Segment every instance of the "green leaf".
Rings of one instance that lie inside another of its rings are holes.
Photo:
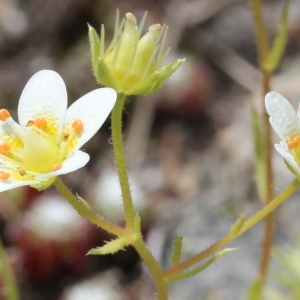
[[[173,266],[179,263],[181,258],[182,250],[182,237],[178,236],[177,235],[174,241],[173,248],[173,250],[171,260],[171,266]]]
[[[140,216],[136,214],[134,217],[134,231],[137,235],[141,235],[141,220]]]
[[[236,248],[227,248],[213,255],[205,262],[195,267],[190,270],[184,272],[178,275],[174,276],[174,278],[171,278],[171,281],[176,281],[186,279],[196,275],[204,270],[214,262],[225,255],[232,252],[236,250]]]
[[[261,277],[257,277],[251,284],[248,291],[248,295],[247,300],[262,300],[262,295],[263,281]]]
[[[264,199],[266,195],[266,171],[265,156],[266,156],[263,139],[263,133],[261,129],[262,128],[259,116],[257,112],[258,111],[253,110],[252,113],[252,129],[254,141],[254,145],[255,167],[255,172],[256,184],[258,192],[259,195],[261,199]]]
[[[264,65],[265,70],[272,72],[277,68],[280,62],[287,44],[288,38],[288,30],[287,26],[288,24],[288,20],[289,2],[287,2],[283,8],[282,11],[280,20],[277,31],[277,34],[271,50],[268,56],[265,66]]]
[[[131,244],[135,239],[131,237],[121,237],[114,240],[108,242],[103,246],[91,249],[87,254],[88,255],[99,255],[112,254],[118,252],[118,251],[123,249],[127,246]]]
[[[237,236],[240,232],[246,220],[246,216],[245,214],[241,214],[237,221],[232,225],[230,230],[233,235]]]
[[[85,200],[80,196],[76,193],[76,196],[79,201],[89,210],[91,211],[91,207],[90,206],[86,201],[87,200]]]

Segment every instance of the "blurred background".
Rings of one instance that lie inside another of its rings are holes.
[[[25,84],[34,73],[42,69],[54,69],[64,78],[68,90],[69,104],[98,86],[93,78],[87,32],[88,23],[99,31],[101,23],[105,24],[107,42],[112,38],[117,7],[121,16],[131,11],[139,21],[148,10],[147,26],[158,23],[169,25],[168,45],[173,48],[169,59],[186,57],[186,61],[158,93],[146,97],[129,99],[124,115],[124,137],[134,201],[143,218],[143,232],[152,251],[163,266],[167,267],[173,239],[177,235],[183,235],[185,258],[205,248],[225,234],[241,213],[250,216],[261,207],[256,191],[253,166],[253,142],[251,128],[251,112],[255,109],[260,113],[264,110],[257,60],[252,18],[247,1],[241,0],[68,0],[37,1],[0,0],[0,91],[1,107],[9,108],[15,118],[19,97]],[[18,281],[22,300],[66,300],[89,299],[126,300],[155,299],[152,283],[133,249],[101,257],[84,256],[90,248],[101,245],[111,237],[80,218],[52,188],[40,194],[28,187],[0,193],[0,234]],[[170,293],[170,300],[185,299],[224,300],[245,299],[248,286],[257,274],[262,230],[261,223],[229,246],[239,249],[214,264],[204,272],[191,279],[173,284]],[[109,119],[93,139],[83,147],[92,156],[89,164],[84,168],[63,178],[68,185],[87,200],[98,213],[119,224],[124,223],[118,182],[114,170]],[[300,2],[290,0],[289,43],[283,61],[272,82],[272,88],[281,93],[297,107],[300,96]],[[278,210],[275,242],[276,248],[296,246],[295,240],[299,239],[299,195],[297,193]],[[274,37],[281,10],[286,1],[264,0],[264,12],[270,38]],[[279,193],[293,178],[278,155],[274,154],[275,172],[275,194]],[[271,289],[285,291],[284,286],[273,279],[268,283]],[[0,299],[5,299],[3,288]]]

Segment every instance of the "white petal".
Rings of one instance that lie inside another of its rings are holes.
[[[276,144],[274,145],[276,150],[284,159],[300,176],[300,168],[296,161],[295,160],[292,154],[288,151],[287,150],[282,144]]]
[[[78,150],[79,151],[76,151],[69,157],[63,162],[62,168],[57,171],[45,174],[39,175],[38,175],[34,178],[37,180],[43,180],[48,179],[52,177],[57,177],[55,176],[66,174],[77,170],[81,168],[87,164],[90,158],[90,156],[86,153],[82,151]]]
[[[18,181],[11,179],[10,179],[6,181],[0,181],[0,192],[1,192],[16,188],[23,186],[35,184],[38,182],[34,181]]]
[[[8,141],[6,140],[9,139],[11,135],[14,135],[15,136],[13,132],[12,131],[12,130],[6,122],[1,122],[0,125],[0,143],[4,143]]]
[[[20,98],[18,109],[19,124],[24,128],[29,120],[33,120],[38,117],[42,117],[47,118],[47,122],[50,122],[49,126],[54,126],[57,131],[57,134],[60,136],[64,122],[67,106],[67,91],[63,80],[59,74],[50,70],[43,70],[38,72],[30,78],[23,91]]]
[[[271,92],[266,95],[265,100],[266,111],[270,116],[270,122],[272,126],[280,138],[284,141],[289,137],[300,134],[300,121],[294,109],[288,100],[287,100],[280,94],[276,92]]]
[[[107,118],[113,107],[116,101],[117,95],[114,89],[108,88],[102,88],[93,91],[85,95],[79,99],[70,106],[67,111],[65,126],[64,131],[68,132],[70,129],[74,120],[79,119],[83,122],[83,130],[74,149],[74,151],[78,149],[90,139],[99,129]]]

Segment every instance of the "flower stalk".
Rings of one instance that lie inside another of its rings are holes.
[[[123,142],[122,125],[122,118],[123,110],[126,98],[126,94],[118,94],[117,101],[115,106],[112,112],[111,119],[112,138],[113,142],[113,146],[115,161],[116,166],[120,183],[122,194],[122,198],[124,207],[126,224],[128,228],[133,229],[134,227],[135,212],[134,210],[127,170],[126,165]]]
[[[54,182],[54,185],[59,192],[83,218],[100,227],[110,233],[115,235],[119,237],[127,237],[130,233],[129,231],[109,222],[96,214],[91,210],[89,206],[81,197],[74,195],[58,176]]]

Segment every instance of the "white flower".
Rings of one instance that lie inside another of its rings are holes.
[[[67,94],[64,82],[56,72],[48,70],[44,70],[35,74],[26,85],[21,95],[18,108],[19,124],[12,119],[7,109],[0,109],[0,192],[25,185],[29,185],[40,190],[44,189],[51,185],[57,176],[74,171],[86,165],[89,160],[89,154],[79,150],[99,129],[111,111],[115,103],[117,95],[113,89],[105,88],[95,90],[85,95],[75,102],[67,110]]]
[[[265,100],[266,111],[270,116],[270,122],[273,128],[280,138],[281,140],[280,144],[275,144],[275,148],[293,170],[300,175],[300,113],[298,110],[298,115],[290,103],[280,94],[276,92],[271,92],[266,95]]]

